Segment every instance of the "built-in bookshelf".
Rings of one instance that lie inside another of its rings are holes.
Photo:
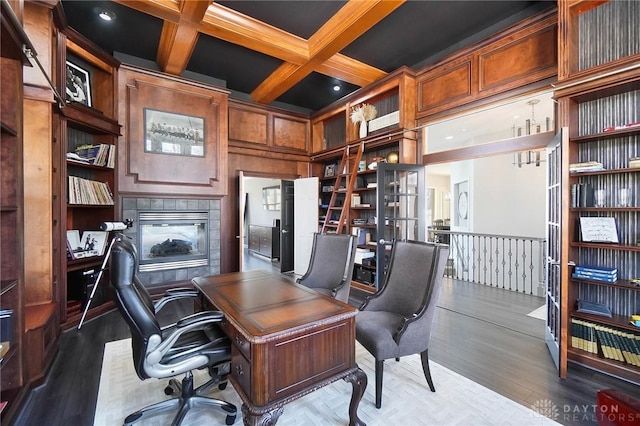
[[[23,220],[23,170],[22,166],[24,127],[23,106],[23,67],[31,65],[22,48],[31,44],[18,19],[8,2],[2,1],[0,5],[2,22],[0,38],[2,45],[2,55],[0,62],[2,85],[0,93],[0,268],[0,424],[10,424],[24,396],[27,383],[25,371],[25,354],[23,339],[25,327],[24,285]]]
[[[66,242],[67,231],[77,230],[81,235],[88,231],[97,231],[101,223],[116,220],[116,173],[117,143],[121,127],[117,121],[116,85],[119,62],[70,28],[62,28],[57,41],[65,48],[60,49],[58,82],[60,93],[65,93],[69,63],[87,72],[89,81],[86,98],[92,101],[76,101],[67,95],[65,105],[57,116],[55,140],[60,167],[54,168],[54,175],[59,178],[58,196],[61,202],[56,212],[58,216],[59,247],[57,251],[62,266],[59,279],[60,321],[65,328],[77,325],[88,300],[89,292],[103,260],[102,256],[87,257],[76,259],[67,257]],[[104,285],[99,294],[92,300],[87,319],[114,307]],[[106,271],[103,284],[109,278]]]
[[[581,191],[583,195],[569,203],[563,213],[562,239],[567,242],[565,254],[562,259],[563,327],[567,329],[569,338],[560,343],[566,370],[566,361],[573,361],[640,384],[640,366],[610,353],[610,346],[622,348],[640,338],[640,329],[630,323],[630,316],[640,312],[640,288],[633,280],[640,277],[640,190],[640,168],[631,167],[634,158],[640,156],[640,65],[640,3],[633,1],[588,2],[582,1],[564,2],[560,3],[560,50],[559,89],[554,93],[559,102],[560,123],[568,127],[569,133],[563,160],[566,179],[563,196],[571,201],[572,192]],[[600,279],[590,279],[578,272],[587,268],[617,271],[613,277],[602,274]],[[584,313],[578,306],[585,301],[602,306],[605,314]],[[602,239],[597,238],[584,232],[585,223],[602,225]],[[595,337],[589,346],[580,345],[585,329]],[[614,339],[614,335],[624,335],[622,339]]]

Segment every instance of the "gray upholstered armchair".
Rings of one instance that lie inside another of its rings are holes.
[[[393,245],[387,273],[383,285],[379,291],[365,300],[356,318],[356,338],[375,358],[376,396],[376,407],[381,408],[382,383],[384,360],[420,353],[424,374],[432,392],[436,392],[430,373],[428,359],[428,351],[436,305],[442,282],[444,270],[450,248],[445,245],[412,241],[396,241]]]
[[[303,276],[298,279],[297,283],[301,284],[346,303],[348,302],[354,265],[356,248],[355,236],[343,234],[325,234],[315,233],[309,267]]]

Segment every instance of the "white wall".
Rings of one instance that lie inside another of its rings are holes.
[[[247,210],[247,217],[245,222],[245,226],[252,225],[273,226],[273,219],[280,219],[281,215],[280,211],[267,210],[263,208],[262,189],[265,187],[280,185],[280,180],[276,179],[246,177],[244,183],[244,187],[245,191],[248,195]]]
[[[545,237],[546,167],[546,161],[537,166],[527,163],[520,168],[513,164],[513,154],[502,155],[474,160],[473,190],[472,205],[474,214],[472,219],[474,232],[480,233],[532,237]]]

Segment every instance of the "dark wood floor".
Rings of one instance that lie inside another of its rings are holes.
[[[559,379],[543,338],[544,322],[525,315],[542,304],[542,299],[470,283],[447,281],[440,298],[429,352],[432,360],[494,391],[528,407],[538,403],[548,403],[556,405],[559,415],[557,421],[566,425],[597,424],[593,408],[597,390],[603,388],[616,388],[633,395],[640,395],[640,387],[575,365],[570,366],[568,379]],[[86,426],[92,425],[98,391],[104,343],[129,337],[129,331],[116,310],[86,323],[81,330],[69,330],[61,336],[58,354],[44,385],[32,391],[15,423],[17,425],[63,425]],[[162,324],[189,313],[193,306],[188,303],[176,302],[163,309],[159,316]],[[273,264],[257,256],[248,255],[245,261],[245,269],[273,268]],[[351,303],[357,306],[364,296],[357,291],[353,291]]]

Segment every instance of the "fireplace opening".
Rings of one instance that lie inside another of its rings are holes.
[[[140,272],[149,271],[156,271],[209,265],[209,245],[208,212],[139,212],[139,226],[138,241],[140,264],[139,268]]]

